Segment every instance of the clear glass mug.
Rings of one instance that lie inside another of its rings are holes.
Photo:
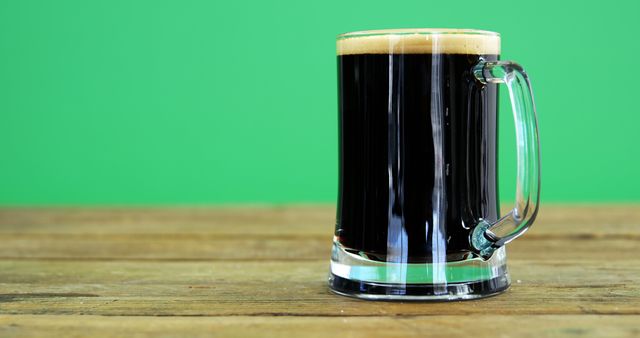
[[[533,223],[538,210],[540,180],[537,120],[529,79],[520,65],[510,61],[499,61],[500,35],[494,32],[456,29],[408,29],[353,32],[340,35],[337,41],[339,88],[339,196],[329,286],[337,294],[369,299],[457,300],[489,296],[506,290],[510,284],[506,263],[505,244],[523,234]],[[504,216],[500,215],[497,187],[497,84],[506,84],[510,95],[517,136],[517,175],[515,207]]]

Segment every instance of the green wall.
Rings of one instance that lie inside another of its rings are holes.
[[[50,204],[137,204],[335,201],[337,177],[337,137],[335,35],[344,31],[398,27],[455,27],[494,30],[503,33],[503,59],[514,59],[525,65],[533,80],[540,122],[543,159],[543,201],[640,201],[640,88],[638,2],[530,1],[218,1],[212,0],[162,1],[156,0],[62,1],[4,0],[0,2],[0,205]],[[506,95],[502,95],[501,126],[501,197],[512,200],[515,180],[514,130]]]

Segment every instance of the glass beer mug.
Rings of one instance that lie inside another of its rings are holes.
[[[510,61],[499,61],[500,35],[494,32],[456,29],[408,29],[352,32],[337,37],[339,89],[339,194],[329,285],[338,294],[368,299],[429,300],[452,300],[484,297],[504,291],[510,286],[504,245],[524,233],[534,221],[539,204],[539,146],[536,115],[529,79],[520,65]],[[506,84],[510,96],[517,136],[517,175],[515,207],[505,215],[500,215],[497,184],[497,106],[498,84]]]

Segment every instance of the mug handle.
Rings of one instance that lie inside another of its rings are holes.
[[[528,76],[520,65],[511,61],[481,61],[473,68],[473,74],[483,85],[488,83],[501,84],[506,84],[508,89],[516,128],[517,156],[517,174],[515,206],[510,212],[495,222],[491,222],[481,219],[471,235],[470,241],[473,248],[485,259],[489,258],[496,249],[508,243],[523,234],[533,223],[537,215],[540,195],[540,175],[539,142],[536,112],[530,82]]]

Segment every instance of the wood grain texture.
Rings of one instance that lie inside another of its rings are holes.
[[[417,337],[511,337],[535,338],[544,337],[638,337],[640,333],[638,326],[640,316],[571,315],[567,316],[542,315],[538,316],[500,316],[490,315],[466,316],[408,316],[326,317],[252,317],[243,316],[219,317],[125,317],[82,316],[80,321],[76,316],[27,315],[23,316],[0,316],[0,337],[56,336],[67,337],[213,337],[245,338],[250,337],[340,337],[359,338],[382,337],[388,338]]]
[[[513,286],[506,294],[482,300],[447,303],[410,303],[361,301],[332,295],[327,289],[326,280],[334,210],[329,206],[131,208],[0,208],[0,336],[159,336],[284,337],[293,336],[398,337],[434,335],[439,336],[492,336],[499,335],[524,337],[589,336],[632,337],[640,335],[640,205],[583,206],[544,206],[536,225],[522,238],[508,246],[509,265]]]

